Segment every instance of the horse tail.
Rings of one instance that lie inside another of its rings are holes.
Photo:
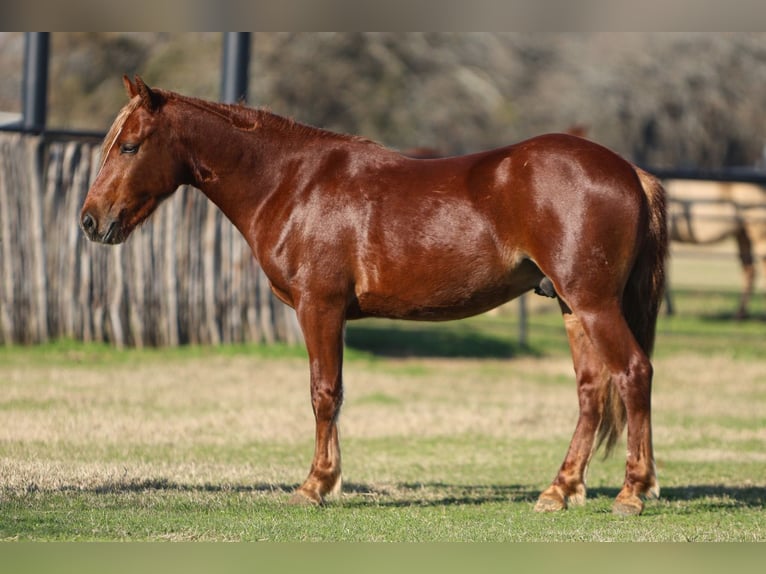
[[[668,252],[668,228],[666,218],[666,193],[659,179],[636,166],[636,171],[647,198],[648,208],[648,228],[643,238],[642,245],[632,271],[624,294],[623,311],[636,340],[648,357],[652,354],[655,339],[657,319],[665,288],[665,268]]]
[[[635,166],[636,172],[647,199],[647,225],[641,238],[637,256],[624,291],[622,307],[625,318],[637,342],[646,355],[650,357],[653,351],[656,329],[656,324],[665,287],[665,267],[668,250],[668,234],[666,218],[666,193],[658,178]],[[614,384],[606,385],[604,400],[605,408],[597,439],[598,446],[605,442],[606,455],[610,453],[623,431],[626,421],[626,413],[624,404]]]

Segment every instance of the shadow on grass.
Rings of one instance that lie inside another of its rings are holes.
[[[755,313],[751,312],[743,317],[732,311],[724,311],[726,312],[703,313],[699,316],[703,321],[710,322],[718,322],[739,324],[752,323],[766,323],[766,313]]]
[[[342,501],[343,506],[356,507],[374,506],[379,507],[413,507],[466,506],[502,502],[534,502],[540,491],[527,485],[455,485],[439,482],[435,483],[401,483],[388,487],[373,487],[362,484],[344,484],[344,492],[354,496]]]
[[[64,492],[68,491],[85,492],[96,494],[112,494],[135,493],[154,491],[183,492],[232,493],[272,493],[276,494],[292,492],[300,485],[296,484],[276,484],[272,483],[240,484],[223,483],[219,484],[208,483],[198,484],[185,484],[162,478],[155,479],[129,480],[110,481],[90,488],[84,488],[77,486],[62,486],[56,490]]]
[[[675,306],[675,315],[691,317],[695,317],[704,322],[730,324],[744,324],[751,323],[758,324],[766,322],[766,312],[762,308],[762,302],[757,295],[750,303],[748,314],[742,318],[737,312],[740,304],[741,293],[737,290],[704,290],[699,290],[683,288],[672,290],[672,298],[682,302]]]
[[[664,503],[691,502],[696,503],[694,511],[699,511],[700,505],[712,510],[730,507],[766,508],[766,487],[758,486],[695,485],[681,487],[661,487],[660,501]],[[588,498],[603,497],[614,499],[619,493],[619,488],[594,488],[588,490]]]
[[[378,322],[351,322],[347,325],[346,338],[346,346],[352,349],[387,357],[484,358],[507,359],[521,355],[534,356],[539,355],[534,350],[510,340],[510,325],[508,337],[497,336],[463,325],[459,327],[445,323],[400,323],[380,321]]]
[[[419,483],[399,483],[379,486],[353,482],[342,485],[344,496],[339,503],[347,507],[417,507],[477,505],[500,502],[534,502],[541,491],[528,485],[511,484],[507,485],[470,485],[439,482]],[[147,479],[109,482],[89,488],[64,485],[55,490],[59,492],[83,492],[95,494],[120,494],[156,491],[214,493],[257,493],[288,497],[298,488],[298,484],[257,483],[253,484],[185,484],[163,479]],[[696,510],[700,504],[712,510],[734,507],[766,508],[766,486],[689,485],[682,487],[664,487],[660,500],[666,503],[687,502],[697,503]],[[619,492],[619,488],[593,488],[588,490],[588,499],[603,497],[613,500]],[[38,489],[32,488],[27,491],[32,493]],[[336,501],[330,500],[331,506]]]
[[[432,483],[399,483],[388,486],[373,486],[366,484],[349,482],[343,484],[343,495],[341,505],[351,507],[380,506],[393,507],[424,506],[478,505],[495,502],[507,502],[534,501],[540,492],[523,485],[454,485],[440,482]],[[161,478],[137,480],[111,481],[88,488],[64,485],[54,490],[61,492],[76,492],[100,495],[113,495],[148,492],[161,492],[234,493],[257,493],[289,496],[298,488],[299,484],[258,483],[254,484],[214,484],[210,483],[198,484],[185,484]],[[336,500],[328,499],[329,504],[334,504]],[[35,492],[35,488],[28,488],[28,492]]]
[[[526,485],[452,485],[444,483],[406,483],[397,485],[389,490],[356,484],[344,485],[344,492],[362,495],[358,501],[344,501],[344,505],[365,506],[430,506],[475,505],[497,502],[527,502],[534,504],[541,491]],[[684,487],[667,487],[662,489],[661,501],[667,503],[682,502],[696,502],[695,509],[699,510],[700,504],[712,510],[730,507],[766,508],[766,487],[748,486],[702,485],[691,485]],[[588,490],[588,499],[604,497],[611,501],[618,495],[620,488],[594,488]]]
[[[669,502],[692,501],[707,499],[716,500],[711,506],[716,507],[736,505],[757,508],[766,508],[766,487],[760,486],[748,486],[736,487],[721,485],[690,485],[682,487],[668,487],[662,488],[661,499]]]

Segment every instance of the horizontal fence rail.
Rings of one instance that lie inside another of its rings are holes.
[[[751,167],[728,167],[719,169],[677,168],[659,168],[645,167],[645,169],[662,180],[677,179],[702,180],[709,181],[734,182],[750,183],[766,185],[766,172],[763,168]]]
[[[276,299],[243,238],[213,204],[194,188],[184,187],[162,205],[149,224],[135,231],[126,245],[108,246],[88,242],[78,227],[78,214],[99,164],[100,142],[90,138],[69,139],[0,131],[0,344],[30,344],[60,338],[113,343],[117,346],[164,346],[253,342],[300,342],[301,336],[294,312]]]

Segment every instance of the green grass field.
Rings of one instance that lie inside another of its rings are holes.
[[[564,455],[578,414],[575,387],[560,316],[543,300],[535,301],[527,346],[518,345],[515,303],[497,313],[454,323],[431,324],[366,321],[350,325],[347,333],[346,396],[341,422],[345,492],[322,508],[290,507],[288,494],[307,474],[313,447],[313,420],[308,394],[308,369],[302,348],[252,346],[139,351],[63,342],[37,347],[0,349],[0,540],[118,541],[766,541],[766,324],[763,301],[755,301],[753,319],[737,322],[730,317],[736,305],[736,288],[715,295],[685,284],[674,290],[677,314],[660,320],[655,363],[654,438],[662,498],[648,503],[643,516],[628,519],[612,516],[610,509],[625,470],[620,448],[607,461],[598,455],[590,466],[588,505],[557,514],[533,513],[534,500],[552,479]]]

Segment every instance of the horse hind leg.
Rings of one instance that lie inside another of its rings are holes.
[[[753,252],[753,246],[746,230],[741,228],[736,237],[738,249],[738,253],[743,272],[743,288],[736,317],[739,319],[746,319],[748,316],[748,308],[750,299],[754,290],[755,274],[755,270]]]
[[[579,418],[566,456],[552,484],[540,494],[535,507],[535,511],[542,512],[562,510],[570,506],[584,505],[586,498],[586,478],[587,468],[593,453],[595,438],[604,417],[604,408],[609,390],[609,375],[585,332],[579,319],[562,304],[565,325],[573,359],[577,382],[579,409]]]
[[[659,497],[659,487],[656,477],[652,440],[651,417],[651,392],[653,369],[647,354],[640,347],[629,327],[618,302],[614,301],[603,303],[584,312],[580,310],[579,315],[584,331],[606,367],[624,405],[627,425],[627,452],[625,477],[623,486],[614,503],[613,510],[616,514],[627,515],[641,514],[644,507],[643,499]]]

